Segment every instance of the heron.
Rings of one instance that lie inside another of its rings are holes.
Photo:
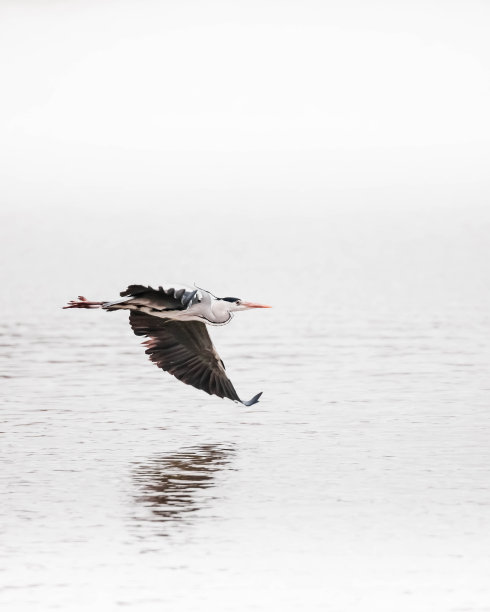
[[[239,402],[246,406],[251,406],[259,401],[262,391],[246,402],[241,400],[226,373],[224,364],[214,346],[207,330],[206,326],[221,326],[230,322],[235,312],[259,308],[270,308],[270,306],[246,301],[235,297],[217,297],[209,291],[198,287],[180,286],[154,287],[134,284],[120,293],[121,298],[111,301],[91,301],[83,296],[78,296],[78,300],[71,300],[64,308],[82,308],[89,309],[100,308],[106,311],[129,310],[129,323],[135,335],[148,338],[143,342],[150,360],[163,370],[171,374],[181,381],[213,395]]]

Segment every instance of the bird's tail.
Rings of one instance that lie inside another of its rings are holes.
[[[93,308],[101,308],[105,302],[93,301],[89,301],[83,296],[78,296],[78,301],[73,300],[68,303],[63,309],[74,308],[86,308],[84,309]]]

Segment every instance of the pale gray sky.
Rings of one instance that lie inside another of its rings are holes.
[[[0,119],[2,198],[7,205],[136,205],[222,208],[236,203],[265,210],[311,209],[339,204],[410,204],[484,203],[490,194],[488,172],[490,161],[490,36],[490,3],[482,1],[286,1],[96,0],[48,1],[2,0],[0,22],[1,83]]]

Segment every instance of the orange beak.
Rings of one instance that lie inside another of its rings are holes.
[[[243,301],[241,301],[239,305],[244,306],[248,308],[271,308],[271,306],[254,303]]]

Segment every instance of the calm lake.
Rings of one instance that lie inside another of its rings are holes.
[[[331,211],[309,217],[230,213],[168,216],[156,210],[68,211],[47,207],[43,212],[9,211],[1,213],[0,379],[2,389],[0,467],[0,601],[3,610],[237,611],[296,611],[457,612],[490,610],[490,240],[490,214],[480,208]],[[181,383],[152,365],[128,325],[127,314],[60,309],[67,301],[81,294],[95,300],[115,298],[130,283],[163,284],[172,280],[195,283],[221,296],[229,295],[273,305],[274,309],[237,313],[230,325],[209,330],[240,397],[247,398],[263,390],[261,401],[250,408],[207,395]]]

